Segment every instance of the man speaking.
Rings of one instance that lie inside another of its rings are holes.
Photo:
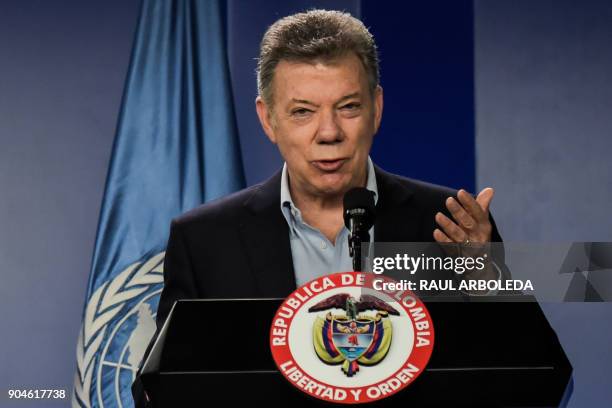
[[[286,164],[267,181],[201,206],[173,220],[165,259],[164,286],[157,315],[158,329],[162,326],[175,300],[186,298],[247,298],[285,297],[297,286],[324,274],[353,269],[347,241],[350,234],[343,221],[343,197],[351,188],[364,187],[373,193],[377,216],[372,232],[374,241],[480,243],[501,240],[488,212],[494,190],[486,188],[475,199],[462,189],[458,192],[387,173],[372,163],[369,152],[383,114],[383,91],[379,83],[379,66],[376,46],[372,36],[362,22],[345,13],[335,11],[313,10],[280,19],[267,30],[261,43],[257,75],[259,95],[256,100],[256,110],[263,129],[271,142],[277,145]]]

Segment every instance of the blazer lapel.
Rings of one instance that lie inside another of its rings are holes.
[[[377,213],[376,216],[374,238],[375,242],[417,242],[421,241],[419,227],[419,214],[412,204],[411,200],[413,193],[410,189],[402,185],[396,180],[394,176],[375,166],[375,170],[378,190],[378,198],[376,208]]]
[[[296,287],[289,237],[289,231],[287,223],[280,209],[280,187],[281,173],[279,172],[258,187],[245,203],[248,215],[245,220],[240,226],[243,242],[257,286],[259,297],[284,297],[291,293]]]

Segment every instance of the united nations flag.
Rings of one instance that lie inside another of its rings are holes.
[[[155,330],[155,316],[163,281],[163,258],[171,219],[181,213],[211,199],[236,191],[245,185],[236,129],[223,29],[223,11],[218,1],[175,0],[169,1],[143,0],[103,198],[77,350],[77,365],[72,401],[73,407],[133,407],[130,389],[147,345]]]

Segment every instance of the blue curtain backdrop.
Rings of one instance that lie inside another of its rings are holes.
[[[167,1],[144,0],[139,21],[105,188],[87,292],[82,326],[77,345],[77,366],[72,403],[74,407],[133,406],[130,389],[147,344],[155,329],[154,319],[163,282],[163,258],[171,218],[204,202],[238,190],[245,184],[234,114],[224,34],[224,11],[220,1],[173,0]]]

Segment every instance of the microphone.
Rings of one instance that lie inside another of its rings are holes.
[[[348,242],[350,255],[353,259],[353,267],[354,271],[362,271],[361,258],[361,242],[370,242],[369,230],[373,226],[375,219],[375,212],[374,193],[366,188],[353,188],[344,195],[343,206],[344,210],[343,215],[346,227],[349,231],[349,237]]]

